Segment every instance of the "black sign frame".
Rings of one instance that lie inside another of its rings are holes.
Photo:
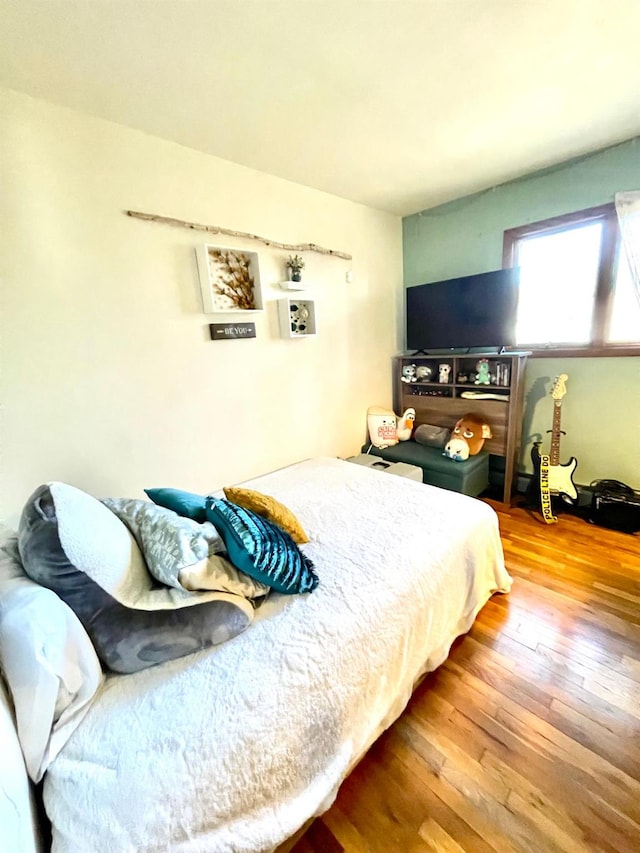
[[[248,323],[217,323],[209,324],[210,333],[212,341],[225,340],[233,340],[255,338],[256,334],[255,323],[252,322]]]

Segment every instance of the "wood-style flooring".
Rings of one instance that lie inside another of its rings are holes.
[[[469,633],[455,642],[448,660],[419,686],[403,716],[381,737],[344,783],[332,808],[312,824],[292,848],[295,853],[453,853],[592,851],[640,853],[640,533],[633,536],[596,527],[573,515],[560,515],[558,524],[546,526],[538,514],[493,503],[499,515],[507,566],[515,581],[510,595],[493,597],[483,609]]]

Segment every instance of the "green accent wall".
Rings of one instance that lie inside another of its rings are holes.
[[[403,221],[404,287],[417,284],[497,269],[502,266],[503,230],[531,222],[613,201],[616,191],[640,189],[640,138],[616,146],[407,217]],[[547,430],[551,429],[552,401],[549,395],[555,376],[561,373],[568,373],[567,391],[562,410],[562,425],[567,433],[561,441],[561,463],[576,455],[579,463],[574,478],[578,484],[586,485],[597,478],[616,478],[640,490],[640,454],[636,443],[640,434],[640,358],[549,358],[529,359],[526,372],[525,402],[520,471],[531,472],[530,451],[533,440],[543,440],[542,449],[548,448]]]

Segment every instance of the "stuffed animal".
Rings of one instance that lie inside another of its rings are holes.
[[[393,411],[375,406],[367,409],[367,423],[370,440],[372,445],[377,448],[385,448],[397,444],[398,440],[396,430],[396,416]]]
[[[476,375],[475,384],[480,384],[489,385],[491,380],[490,375],[490,369],[488,360],[485,358],[481,358],[476,365],[477,373]]]
[[[397,419],[396,434],[399,441],[405,441],[411,438],[416,415],[415,409],[411,407],[406,409],[402,416]]]
[[[410,364],[408,365],[403,365],[402,370],[401,381],[408,383],[415,382],[416,380],[416,364]]]
[[[492,433],[488,424],[480,417],[474,414],[467,414],[457,422],[452,432],[451,437],[444,449],[443,454],[454,461],[464,461],[472,455],[477,455],[483,447],[485,439],[492,439]]]

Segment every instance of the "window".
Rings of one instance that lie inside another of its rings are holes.
[[[504,231],[503,266],[520,266],[520,293],[516,332],[517,346],[521,348],[562,353],[607,354],[627,354],[629,350],[640,348],[640,304],[635,293],[628,263],[621,243],[615,208],[610,204]]]

